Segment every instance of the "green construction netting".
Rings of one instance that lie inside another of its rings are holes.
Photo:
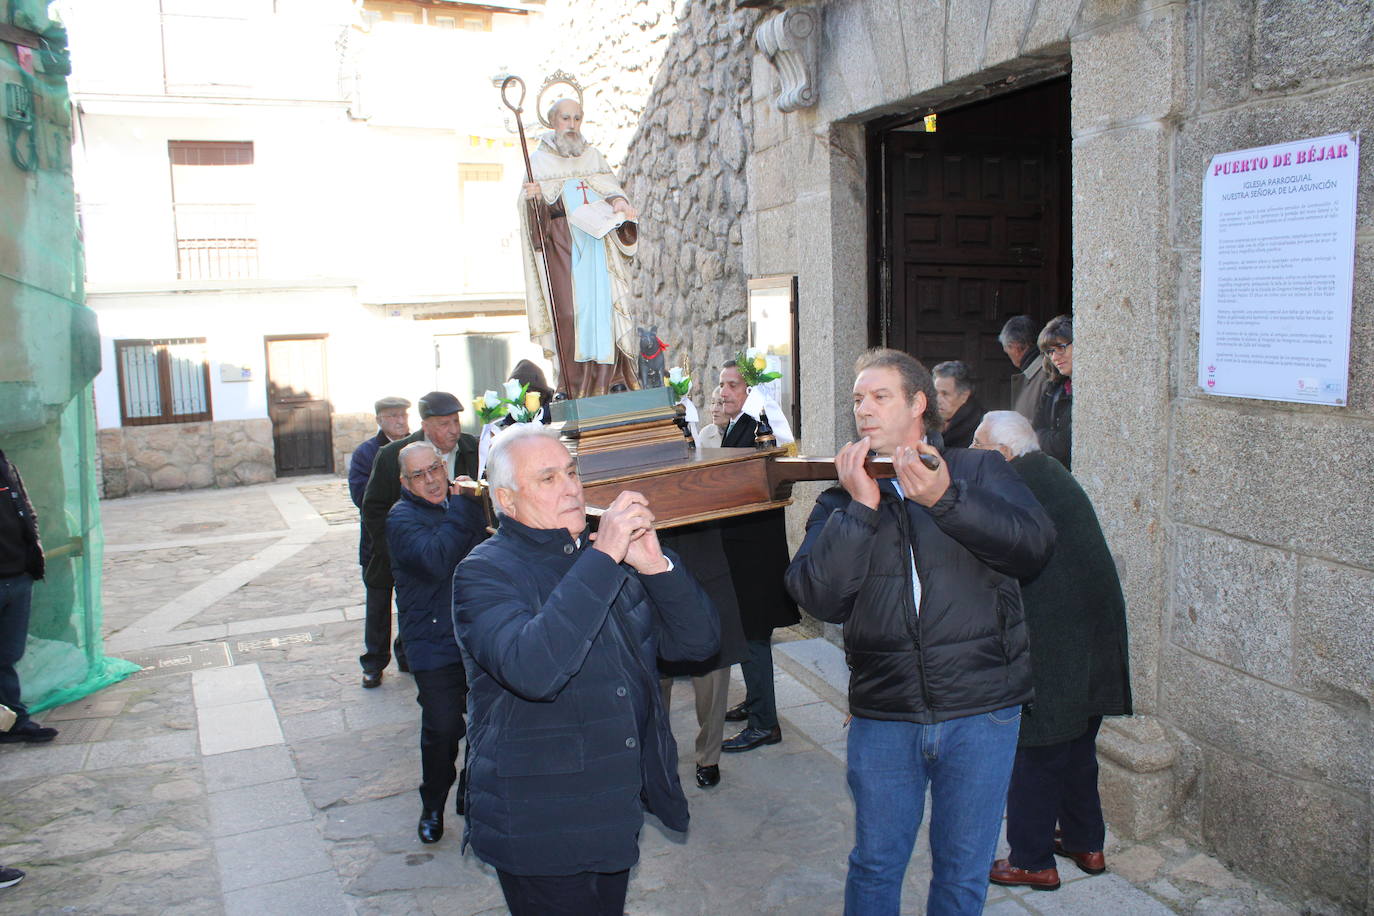
[[[0,20],[23,31],[21,39],[39,44],[37,50],[0,40],[0,107],[8,148],[0,153],[0,447],[19,470],[36,510],[48,559],[46,580],[35,584],[27,648],[18,669],[25,703],[33,713],[75,700],[140,670],[133,663],[104,656],[102,639],[101,568],[103,547],[95,469],[96,450],[91,380],[100,369],[99,338],[94,314],[83,305],[82,262],[71,170],[71,113],[65,78],[68,71],[65,31],[47,18],[44,4],[29,0],[0,0]]]

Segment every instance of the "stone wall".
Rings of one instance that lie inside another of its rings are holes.
[[[549,72],[560,68],[576,76],[586,88],[586,136],[607,154],[642,217],[639,251],[634,278],[634,317],[643,327],[657,325],[659,335],[669,346],[666,364],[691,369],[695,382],[692,394],[700,403],[713,386],[720,367],[747,340],[747,278],[743,268],[742,214],[747,201],[745,167],[750,111],[748,107],[752,33],[759,14],[737,9],[734,0],[584,0],[573,5],[564,0],[550,4],[547,17],[562,42],[547,58]]]
[[[352,454],[361,443],[376,434],[378,430],[375,414],[369,413],[344,414],[336,413],[331,415],[332,438],[334,457],[334,467],[336,476],[347,477]]]
[[[175,490],[216,486],[223,487],[266,482],[276,479],[271,420],[258,419],[100,429],[98,435],[102,474],[102,496],[109,498],[150,490]]]
[[[796,273],[800,284],[802,448],[820,454],[853,434],[845,402],[854,355],[868,345],[867,176],[865,120],[1005,92],[1057,71],[1072,71],[1073,301],[1077,335],[1074,471],[1096,504],[1127,592],[1137,718],[1110,721],[1100,741],[1105,799],[1117,834],[1139,837],[1173,824],[1238,867],[1312,897],[1314,909],[1373,910],[1370,789],[1374,781],[1370,710],[1374,681],[1374,550],[1369,479],[1374,459],[1374,165],[1365,151],[1360,189],[1350,407],[1329,408],[1207,397],[1196,388],[1202,168],[1215,152],[1374,126],[1374,13],[1369,4],[1312,4],[1297,0],[1049,0],[912,4],[875,0],[822,2],[818,106],[782,115],[773,104],[779,78],[760,55],[754,55],[747,107],[747,208],[742,215],[745,276]],[[660,264],[645,288],[683,283]],[[705,243],[731,252],[731,237],[714,233]]]

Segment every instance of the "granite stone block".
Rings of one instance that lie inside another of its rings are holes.
[[[1369,806],[1361,798],[1305,781],[1285,778],[1264,767],[1213,749],[1205,753],[1206,804],[1203,824],[1204,838],[1224,861],[1241,864],[1252,873],[1307,894],[1316,888],[1353,912],[1366,905],[1370,862]]]
[[[1294,88],[1302,84],[1367,73],[1374,56],[1374,6],[1367,0],[1338,3],[1296,3],[1291,0],[1258,0],[1255,32],[1254,81],[1256,89],[1265,92]]]
[[[1254,43],[1256,0],[1210,0],[1205,4],[1189,4],[1189,16],[1194,20],[1191,35],[1190,60],[1199,60],[1200,74],[1197,84],[1192,85],[1191,108],[1210,111],[1243,101],[1253,93],[1252,62]]]
[[[1175,643],[1201,655],[1275,683],[1286,684],[1291,680],[1295,593],[1297,584],[1297,561],[1291,553],[1179,525],[1173,542],[1174,558],[1173,608],[1170,636]]]
[[[299,780],[293,777],[279,781],[223,791],[210,796],[209,803],[213,836],[229,836],[311,819],[312,811],[302,792]]]
[[[205,757],[202,763],[207,791],[211,793],[221,792],[285,779],[296,775],[295,766],[288,749],[282,745],[273,745]]]
[[[992,0],[948,0],[946,5],[945,42],[945,81],[953,81],[983,69],[985,61],[985,43]]]
[[[332,874],[316,874],[232,892],[224,896],[224,909],[226,916],[259,916],[266,913],[289,913],[293,916],[345,916],[353,912],[345,900],[337,877]]]
[[[1365,493],[1374,470],[1374,430],[1361,423],[1335,423],[1319,409],[1300,411],[1271,409],[1246,402],[1186,399],[1175,402],[1171,462],[1171,507],[1176,520],[1232,534],[1262,543],[1356,566],[1374,568],[1374,533],[1364,513],[1351,511],[1352,500]]]
[[[1341,130],[1359,128],[1361,121],[1352,119],[1352,112],[1374,111],[1374,80],[1360,80],[1332,87],[1327,91],[1294,97],[1280,97],[1252,100],[1247,104],[1190,119],[1179,125],[1175,175],[1175,243],[1190,248],[1200,246],[1202,180],[1211,157],[1221,153],[1307,138],[1315,138]],[[1356,211],[1356,231],[1374,229],[1374,145],[1366,143],[1361,145]]]
[[[897,9],[906,56],[905,67],[910,93],[917,94],[936,88],[945,82],[942,39],[944,32],[944,11],[941,5],[930,3],[898,3],[890,5]]]
[[[1022,48],[1022,53],[1041,53],[1054,50],[1068,42],[1073,29],[1082,0],[1038,0]]]
[[[1374,572],[1304,560],[1298,578],[1298,612],[1295,618],[1295,674],[1298,684],[1319,693],[1352,694],[1367,703],[1374,701]]]
[[[163,735],[140,738],[106,741],[91,745],[83,767],[86,771],[168,761],[196,756],[196,735],[192,732],[178,732]]]
[[[1303,779],[1319,780],[1357,792],[1367,792],[1371,747],[1367,715],[1345,708],[1330,705],[1295,692],[1277,687],[1179,649],[1167,647],[1162,668],[1162,708],[1169,711],[1170,718],[1180,729],[1212,746],[1279,772]],[[1206,784],[1209,802],[1212,785]]]
[[[1008,62],[1019,56],[1023,39],[1031,22],[1031,17],[1037,4],[1035,0],[996,0],[991,7],[987,28],[985,55],[985,64],[992,65]]]
[[[257,663],[192,671],[192,681],[195,703],[198,709],[268,699],[268,693],[260,668]]]
[[[246,888],[272,884],[281,881],[332,871],[332,865],[318,831],[312,822],[300,822],[229,836],[216,838],[214,846],[219,865],[222,889],[227,893]]]
[[[781,274],[794,272],[798,265],[794,211],[794,205],[790,205],[756,212],[757,232],[756,251],[760,272],[764,274]]]
[[[1075,133],[1148,119],[1159,119],[1179,114],[1184,102],[1184,7],[1165,7],[1118,24],[1077,37],[1073,43],[1073,129]]]
[[[202,755],[211,755],[283,743],[283,735],[271,700],[266,699],[197,710]]]

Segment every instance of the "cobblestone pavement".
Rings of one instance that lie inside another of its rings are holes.
[[[0,911],[41,914],[473,914],[505,912],[493,871],[459,849],[461,819],[451,813],[444,841],[427,847],[417,840],[418,713],[412,680],[390,668],[379,690],[359,687],[363,592],[356,562],[357,519],[341,479],[301,478],[257,487],[141,496],[104,503],[106,650],[143,663],[145,670],[117,686],[39,717],[63,730],[53,745],[0,747],[0,862],[28,870],[24,883],[0,892]],[[695,788],[689,754],[680,767],[694,815],[689,836],[669,834],[650,818],[641,838],[642,859],[632,875],[627,910],[634,914],[829,914],[839,912],[853,813],[844,782],[844,660],[834,645],[789,631],[779,634],[777,687],[784,743],[722,760],[722,785],[706,791]],[[1144,844],[1108,843],[1109,874],[1089,878],[1065,864],[1058,893],[990,890],[989,914],[1292,913],[1303,907],[1258,887],[1175,837]],[[921,913],[930,870],[924,829],[906,881],[904,913]],[[680,744],[689,748],[695,728],[689,688],[676,689],[671,713]]]

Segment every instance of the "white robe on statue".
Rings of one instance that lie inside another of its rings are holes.
[[[592,361],[604,364],[614,362],[614,345],[633,361],[637,354],[637,338],[629,310],[629,263],[638,246],[625,244],[614,229],[600,240],[569,224],[573,250],[574,322],[577,332],[574,350],[576,361]],[[553,132],[542,134],[538,147],[529,154],[534,179],[540,186],[544,201],[551,205],[561,197],[566,214],[586,202],[614,197],[627,197],[600,152],[589,145],[579,157],[561,157],[553,147]],[[530,243],[532,227],[528,225],[528,212],[522,192],[518,208],[521,223],[527,311],[531,340],[541,346],[547,358],[557,358],[549,293],[542,267]]]

